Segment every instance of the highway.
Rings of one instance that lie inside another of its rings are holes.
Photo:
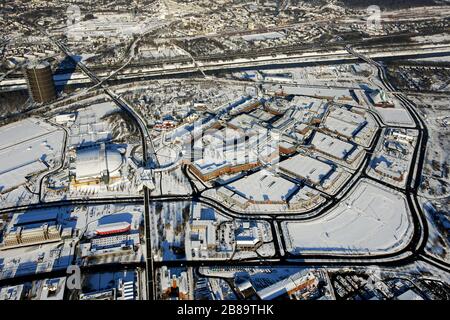
[[[249,264],[292,264],[296,265],[315,264],[325,264],[354,265],[369,264],[401,266],[416,260],[423,260],[445,271],[450,271],[450,265],[427,254],[424,249],[428,238],[428,229],[426,220],[417,198],[417,189],[420,184],[420,178],[413,179],[421,176],[428,134],[425,125],[415,110],[415,105],[389,83],[383,65],[370,58],[356,52],[348,46],[350,53],[376,67],[379,71],[380,79],[388,91],[395,95],[410,113],[416,124],[415,128],[419,133],[415,149],[412,156],[411,166],[408,176],[405,190],[370,177],[365,173],[377,142],[373,143],[371,149],[366,155],[366,159],[362,166],[360,174],[339,198],[335,197],[319,211],[319,215],[326,212],[338,203],[341,199],[345,197],[362,178],[374,180],[378,183],[402,193],[406,196],[407,201],[414,224],[414,232],[413,236],[406,246],[395,252],[373,255],[349,255],[323,254],[284,255],[280,256],[284,240],[281,234],[281,244],[277,244],[275,259],[269,259],[265,262],[256,259],[233,261],[194,261],[158,262],[158,264],[166,264],[172,266],[184,266],[188,265],[195,266],[225,264],[235,265],[239,263]],[[248,215],[244,215],[229,208],[219,201],[203,196],[192,183],[194,192],[193,199],[210,206],[222,213],[234,218],[249,218]],[[277,215],[270,216],[266,213],[252,214],[253,219],[262,219],[277,224],[280,231],[280,223],[290,219]],[[377,135],[377,141],[380,137],[380,130]],[[176,197],[172,197],[172,201],[177,201]],[[300,220],[298,216],[291,219]],[[163,200],[168,201],[169,197]],[[304,219],[311,219],[310,216]],[[386,126],[382,125],[380,129]]]
[[[52,201],[28,204],[2,208],[0,209],[0,213],[18,214],[24,211],[45,209],[52,208],[72,206],[98,205],[111,204],[121,204],[132,203],[136,204],[143,203],[144,199],[142,197],[125,196],[121,197],[105,197],[91,198],[89,197],[72,199],[68,199]]]
[[[39,202],[43,201],[42,193],[43,189],[43,185],[46,178],[52,174],[57,172],[62,169],[63,169],[66,159],[66,150],[69,133],[67,128],[58,124],[51,122],[51,124],[60,128],[64,131],[63,146],[62,144],[61,153],[62,153],[61,158],[61,163],[58,167],[54,168],[41,177],[39,183],[39,189],[38,193],[39,197]]]
[[[104,91],[115,103],[118,106],[132,118],[136,123],[140,132],[144,166],[148,168],[157,168],[159,164],[152,140],[145,122],[137,112],[124,100],[107,87],[106,83],[102,83],[102,80],[98,77],[81,62],[74,58],[70,51],[61,41],[54,39],[48,34],[46,35],[58,46],[61,51],[77,65],[81,70],[85,74],[91,79],[94,84],[98,84]],[[150,190],[144,186],[144,224],[146,251],[146,262],[147,292],[147,299],[151,300],[155,300],[156,286],[154,276],[155,275],[153,265],[153,254],[151,238],[151,220],[149,206]]]
[[[176,77],[191,76],[201,74],[205,77],[209,74],[226,70],[230,72],[260,69],[268,69],[294,67],[322,64],[330,64],[351,63],[357,61],[360,57],[348,55],[347,50],[331,50],[330,48],[320,47],[320,50],[328,49],[330,51],[318,53],[314,52],[294,51],[289,54],[280,54],[277,52],[273,54],[263,54],[260,56],[251,57],[247,54],[244,59],[242,56],[226,56],[213,60],[209,57],[197,57],[196,59],[188,57],[186,61],[169,60],[164,62],[153,62],[134,64],[129,63],[119,68],[121,72],[115,72],[113,79],[107,80],[110,75],[103,69],[99,70],[93,69],[105,78],[92,81],[95,86],[102,82],[106,82],[110,84],[140,81],[151,79],[167,77]],[[376,58],[377,60],[404,59],[408,59],[450,54],[450,45],[445,45],[427,46],[422,48],[409,45],[404,51],[395,50],[390,48],[383,52],[378,52]],[[24,88],[25,84],[24,79],[12,79],[14,78],[0,82],[0,89],[4,91],[22,85]],[[87,75],[84,79],[80,74],[70,76],[77,79],[70,80],[70,84],[86,84],[86,81],[93,78]]]
[[[429,235],[428,228],[427,219],[419,203],[417,193],[420,186],[423,167],[426,154],[426,146],[428,139],[428,130],[423,120],[417,112],[418,106],[408,99],[406,95],[392,85],[388,79],[385,67],[383,64],[375,61],[371,58],[357,52],[349,46],[345,47],[350,53],[355,55],[378,69],[378,75],[386,90],[398,99],[412,117],[415,123],[415,128],[418,132],[418,136],[416,146],[412,157],[411,166],[408,174],[405,192],[410,209],[413,215],[416,230],[420,228],[420,234],[416,231],[415,237],[412,250],[415,257],[420,260],[424,260],[433,265],[450,272],[450,264],[435,258],[427,253],[425,249]]]
[[[217,260],[189,261],[180,260],[174,261],[154,261],[153,256],[151,237],[151,230],[150,201],[197,201],[212,207],[219,212],[233,218],[250,219],[248,214],[231,209],[221,202],[203,195],[204,190],[200,191],[192,180],[187,167],[183,166],[182,170],[190,182],[193,192],[190,196],[167,195],[157,196],[152,196],[149,190],[145,187],[143,197],[123,197],[88,199],[79,199],[40,203],[1,209],[0,213],[14,211],[14,213],[30,209],[39,209],[63,206],[90,205],[116,203],[136,203],[143,204],[145,208],[144,220],[145,226],[146,260],[145,264],[147,279],[147,299],[156,299],[155,267],[165,265],[171,267],[230,266],[259,266],[263,265],[274,266],[282,266],[286,265],[295,266],[366,266],[370,265],[389,266],[403,266],[418,260],[424,261],[442,270],[450,272],[450,264],[429,255],[425,250],[428,237],[428,231],[427,222],[417,197],[417,191],[420,185],[420,178],[424,163],[428,132],[426,127],[416,110],[417,106],[400,91],[392,86],[387,77],[383,64],[356,51],[351,47],[347,45],[346,50],[357,59],[362,59],[378,69],[378,75],[386,90],[396,97],[408,111],[416,124],[415,128],[419,133],[413,155],[405,189],[399,188],[370,177],[366,173],[372,154],[375,150],[381,136],[382,128],[386,127],[379,117],[374,117],[380,127],[370,147],[366,149],[366,156],[357,170],[353,174],[350,185],[343,186],[340,190],[318,209],[311,210],[307,212],[288,214],[284,213],[252,213],[250,218],[267,221],[271,224],[276,252],[273,258],[267,259]],[[414,234],[411,240],[407,245],[396,252],[373,255],[312,254],[292,255],[285,252],[285,241],[282,233],[275,230],[281,230],[281,222],[286,221],[297,221],[313,219],[327,212],[348,195],[362,178],[375,180],[376,182],[402,193],[406,196],[409,208],[412,215],[414,226]],[[78,66],[94,83],[99,85],[110,98],[137,123],[141,136],[143,155],[145,166],[151,170],[160,167],[152,140],[145,121],[125,100],[118,96],[99,78],[82,63],[74,60]],[[56,44],[67,56],[73,58],[70,52],[59,40],[54,40]],[[0,284],[10,282],[19,281],[19,278],[1,280]],[[103,268],[119,267],[107,265]],[[50,274],[41,274],[42,278]],[[29,278],[36,279],[36,274]]]

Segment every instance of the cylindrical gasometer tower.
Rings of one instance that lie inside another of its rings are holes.
[[[56,93],[51,67],[48,62],[40,62],[38,63],[31,63],[26,66],[24,70],[25,77],[28,85],[29,93],[33,100],[37,103],[47,103],[52,101],[56,99]]]

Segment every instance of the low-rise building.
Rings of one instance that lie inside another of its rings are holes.
[[[301,271],[291,276],[257,292],[258,296],[263,300],[272,300],[284,296],[288,297],[293,294],[304,291],[312,290],[318,287],[319,280],[313,273],[309,273],[305,274],[304,271]]]
[[[64,296],[66,281],[66,277],[60,277],[62,278],[47,279],[39,282],[36,290],[37,294],[36,300],[63,300]]]
[[[117,234],[127,232],[131,230],[131,224],[127,222],[116,222],[118,223],[113,223],[101,225],[99,225],[95,231],[96,235],[104,236],[107,235]]]
[[[15,286],[4,287],[0,289],[0,301],[5,300],[11,301],[14,300],[21,300],[24,296],[25,293],[23,284]]]
[[[66,113],[64,114],[60,114],[55,116],[54,118],[56,123],[61,124],[66,124],[71,122],[75,122],[76,118],[76,113]]]
[[[40,227],[35,228],[25,229],[23,227],[19,227],[5,236],[3,243],[3,249],[8,249],[21,246],[27,246],[40,244],[44,243],[51,242],[61,241],[61,226],[44,224]]]
[[[378,107],[387,108],[394,108],[394,104],[392,100],[388,98],[388,97],[385,91],[380,89],[376,89],[378,90],[373,90],[369,92],[368,91],[368,96],[374,105],[374,106]]]
[[[252,222],[243,222],[240,227],[236,229],[235,236],[236,248],[240,250],[254,250],[262,244],[262,237],[261,232],[256,223]]]
[[[189,284],[188,273],[184,271],[179,274],[172,274],[170,269],[164,266],[160,270],[161,279],[160,280],[160,286],[161,298],[165,299],[174,300],[189,300]]]
[[[280,170],[291,176],[304,180],[313,185],[320,185],[324,179],[325,179],[331,174],[333,170],[332,166],[328,164],[310,157],[300,154],[299,154],[291,158],[280,162],[279,166]]]

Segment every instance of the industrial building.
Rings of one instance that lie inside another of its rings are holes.
[[[14,286],[4,287],[0,289],[0,301],[8,301],[19,300],[23,299],[25,293],[23,284],[22,284]]]
[[[217,245],[216,240],[217,240],[216,236],[217,222],[210,220],[193,220],[190,225],[190,242],[191,248],[195,251],[203,251],[215,249]]]
[[[81,293],[79,297],[81,301],[82,300],[136,300],[139,298],[136,292],[137,291],[137,287],[135,283],[136,279],[134,277],[127,280],[121,278],[116,281],[115,282],[113,287],[108,289],[95,291],[86,293]]]
[[[363,150],[358,150],[356,145],[327,135],[320,132],[316,131],[311,141],[311,145],[313,149],[332,158],[336,160],[342,160],[348,163],[352,163],[359,157]]]
[[[273,133],[262,127],[254,126],[246,120],[239,123],[240,128],[236,130],[234,125],[230,125],[237,117],[229,122],[229,127],[223,130],[209,133],[199,140],[194,145],[194,150],[197,159],[190,164],[190,168],[195,175],[204,181],[208,181],[224,175],[229,175],[253,169],[260,166],[265,162],[271,162],[278,157],[279,153],[277,139]]]
[[[24,73],[28,86],[29,93],[34,102],[39,103],[47,103],[52,101],[56,99],[56,93],[51,67],[48,62],[41,62],[39,63],[31,63],[27,65],[24,69]]]
[[[41,281],[39,281],[35,289],[37,292],[37,300],[63,300],[64,296],[66,281],[66,277],[61,277],[59,278],[48,279]]]
[[[404,178],[404,173],[399,166],[395,165],[390,165],[386,162],[384,161],[380,161],[375,167],[374,169],[380,176],[388,178],[399,182],[403,180]]]
[[[201,206],[200,204],[197,204],[192,207],[192,217],[186,225],[185,234],[185,242],[184,240],[186,256],[189,259],[207,259],[214,256],[215,258],[228,256],[229,252],[220,245],[219,240],[219,234],[222,227],[230,226],[230,224],[222,223],[221,217],[217,216],[216,215],[213,209]]]
[[[94,232],[95,237],[88,242],[81,245],[81,255],[83,258],[104,255],[128,254],[134,251],[140,245],[139,232],[131,232],[131,224],[127,222],[123,221],[121,222],[110,223],[97,226]]]

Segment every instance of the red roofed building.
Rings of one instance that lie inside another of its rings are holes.
[[[119,223],[114,223],[102,225],[97,227],[96,231],[95,231],[97,235],[108,235],[121,233],[125,232],[130,231],[131,227],[130,223],[126,222],[117,222]]]

